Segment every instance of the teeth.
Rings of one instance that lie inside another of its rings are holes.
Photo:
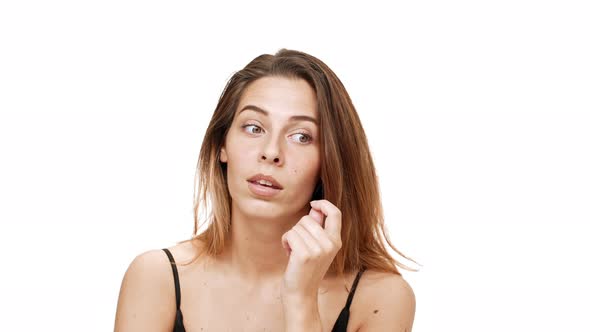
[[[259,180],[256,182],[262,185],[270,186],[271,187],[273,186],[271,182],[266,180]]]

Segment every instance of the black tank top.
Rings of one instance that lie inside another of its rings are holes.
[[[183,318],[180,306],[181,301],[180,287],[177,268],[174,258],[168,249],[163,249],[168,257],[172,268],[174,278],[176,299],[176,315],[173,332],[186,332],[183,322]],[[348,297],[346,304],[340,313],[331,332],[346,332],[350,313],[350,307],[359,279],[364,271],[362,268],[357,274]]]

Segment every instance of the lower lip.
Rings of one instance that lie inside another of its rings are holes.
[[[267,197],[271,197],[276,195],[282,190],[265,186],[252,182],[248,181],[248,186],[251,192],[259,196]]]

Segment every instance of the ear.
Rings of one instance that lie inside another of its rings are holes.
[[[225,147],[222,147],[220,152],[220,156],[219,158],[222,163],[227,163],[227,155]]]

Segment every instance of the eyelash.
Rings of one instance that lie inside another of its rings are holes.
[[[312,136],[302,132],[298,132],[293,134],[299,134],[304,136],[308,139],[307,140],[306,142],[299,142],[297,143],[305,144],[309,144],[313,140]],[[260,129],[263,129],[257,125],[253,124],[246,124],[241,127],[242,129],[246,129],[244,128],[252,126],[259,128]],[[258,134],[256,133],[251,133],[254,134]]]

